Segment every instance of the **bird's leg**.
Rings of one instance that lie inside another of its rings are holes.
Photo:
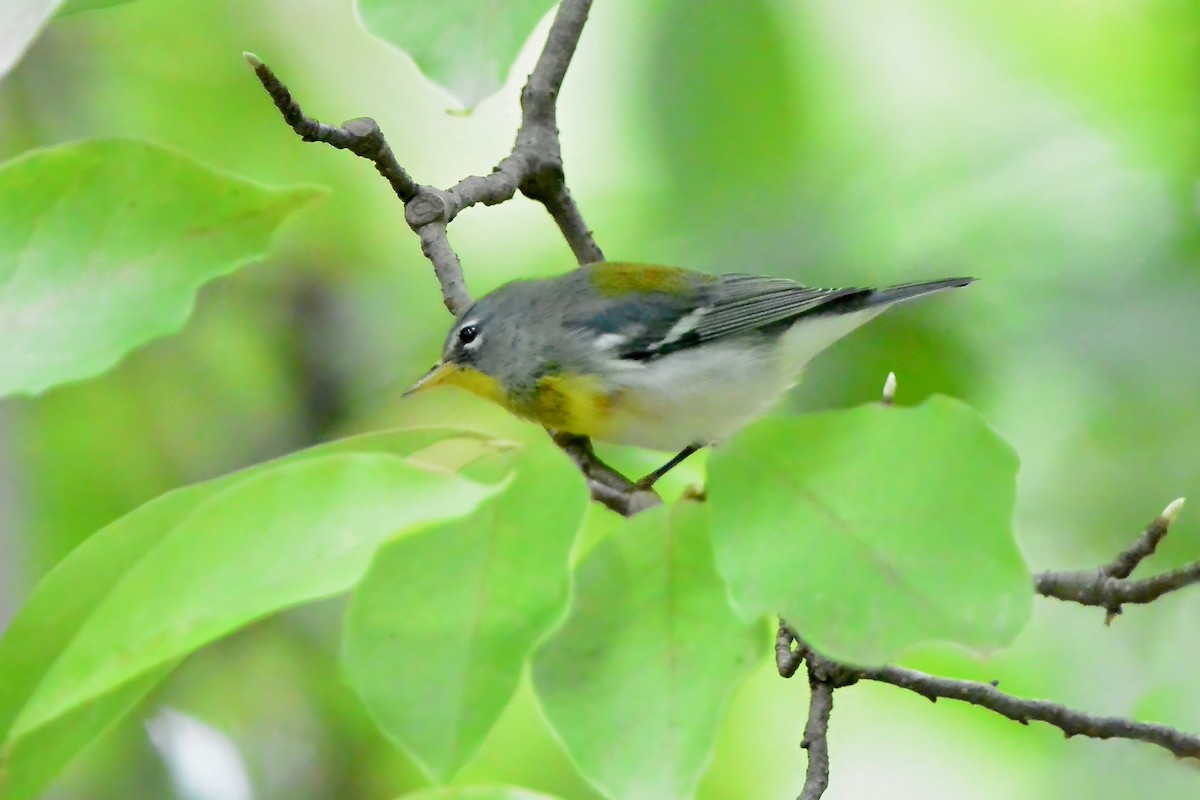
[[[649,489],[661,478],[668,472],[704,446],[703,444],[693,444],[686,447],[662,466],[638,480],[635,485],[639,489]]]

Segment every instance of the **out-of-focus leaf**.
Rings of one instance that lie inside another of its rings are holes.
[[[289,215],[319,194],[314,188],[272,189],[213,171],[185,157],[148,144],[104,139],[31,152],[0,167],[0,366],[0,396],[16,392],[38,393],[56,384],[93,375],[112,366],[127,351],[153,338],[179,329],[190,314],[195,293],[202,284],[261,256],[277,226]]]
[[[644,59],[650,129],[662,145],[658,149],[674,201],[665,212],[679,215],[679,226],[705,241],[696,258],[754,258],[763,245],[755,239],[784,224],[793,213],[787,200],[794,195],[804,139],[801,115],[802,91],[794,69],[793,47],[779,19],[777,5],[769,0],[665,0],[650,5],[653,30],[649,48],[627,57]],[[742,262],[740,271],[762,272],[766,267]]]
[[[392,467],[398,456],[421,451],[450,438],[476,441],[485,453],[490,444],[473,434],[433,428],[394,431],[349,438],[163,495],[96,533],[46,576],[0,638],[0,733],[0,795],[9,800],[36,796],[76,752],[127,711],[169,671],[171,662],[81,701],[45,723],[17,731],[13,723],[35,697],[48,694],[43,685],[64,659],[82,657],[72,648],[74,639],[95,638],[86,632],[105,607],[111,622],[121,622],[121,610],[107,600],[112,593],[125,597],[140,590],[124,588],[126,574],[140,569],[142,588],[154,592],[152,569],[182,569],[179,563],[164,565],[159,545],[184,536],[202,536],[188,545],[209,551],[204,560],[228,559],[231,570],[252,551],[264,553],[274,546],[269,538],[259,540],[268,529],[247,534],[244,542],[233,541],[231,532],[224,534],[187,533],[190,516],[202,511],[201,523],[232,503],[253,499],[254,489],[234,494],[245,482],[270,480],[263,489],[280,486],[279,470],[315,459],[327,465],[319,471],[326,474],[337,470],[335,462],[357,453],[388,460],[375,471],[410,477],[414,483],[432,482],[431,503],[461,489],[472,496],[445,513],[466,513],[486,491],[478,485],[459,480],[449,484],[414,467]],[[364,569],[374,532],[362,526],[345,534],[359,540],[361,553],[346,549],[331,560],[341,565],[341,573]],[[416,523],[421,507],[397,516],[391,533]],[[153,598],[129,614],[144,614],[157,608],[169,611],[170,605]],[[303,564],[291,553],[276,566],[279,570],[295,569],[298,576]],[[270,573],[264,569],[241,587],[244,591],[268,590],[258,582]],[[293,532],[274,529],[298,546],[305,529],[299,523]],[[318,494],[332,508],[338,480]],[[309,584],[310,594],[338,575],[338,569]],[[349,502],[351,489],[371,488],[364,477],[357,488],[348,485],[342,500]],[[236,592],[212,586],[236,602]],[[303,514],[306,505],[296,502],[293,514]],[[403,493],[388,502],[404,504]],[[356,475],[372,468],[353,466]],[[163,648],[171,644],[166,636],[159,643]],[[116,653],[114,638],[108,651]]]
[[[886,375],[892,370],[899,376],[901,397],[905,405],[913,405],[934,394],[944,394],[967,399],[978,390],[984,372],[981,355],[955,326],[943,323],[947,311],[969,319],[973,295],[934,298],[930,303],[892,310],[837,343],[807,366],[801,384],[790,394],[790,406],[798,410],[813,411],[843,408],[878,398]]]
[[[433,788],[406,795],[395,800],[556,800],[556,798],[519,787],[503,786],[467,786],[463,787]]]
[[[346,623],[343,658],[350,679],[379,726],[435,779],[445,781],[473,756],[514,692],[530,651],[564,615],[569,600],[570,556],[588,498],[581,475],[547,439],[521,453],[516,476],[504,493],[479,505],[473,514],[395,541],[381,550],[354,595]]]
[[[40,796],[57,774],[84,748],[136,707],[180,662],[176,660],[153,669],[130,681],[78,706],[52,722],[16,739],[6,741],[0,748],[0,798],[7,800],[31,800]]]
[[[6,0],[0,3],[0,81],[19,60],[55,12],[62,0]]]
[[[643,512],[627,522],[621,531],[598,545],[578,567],[576,594],[569,619],[536,655],[533,667],[536,690],[546,714],[584,776],[611,800],[670,800],[693,797],[700,774],[707,762],[726,701],[766,649],[765,632],[757,623],[744,623],[729,606],[726,590],[714,567],[708,534],[707,508],[689,500]]]
[[[536,24],[554,4],[553,0],[397,0],[358,0],[358,9],[363,25],[367,30],[407,53],[426,77],[446,90],[466,108],[471,108],[501,88],[514,60]]]
[[[737,603],[746,614],[780,613],[819,651],[853,663],[874,664],[890,660],[907,646],[926,640],[948,640],[983,651],[1008,644],[1023,627],[1031,611],[1031,581],[1011,531],[1018,461],[1014,452],[972,409],[952,399],[936,396],[914,408],[867,406],[788,419],[770,419],[750,426],[710,458],[708,491],[713,515],[713,539],[718,565]]]
[[[1043,86],[1059,93],[1090,123],[1102,129],[1135,156],[1133,160],[1161,169],[1191,184],[1200,168],[1200,158],[1195,143],[1200,134],[1200,104],[1193,89],[1200,78],[1200,43],[1196,36],[1200,13],[1194,4],[1155,0],[1133,4],[1048,5],[1031,0],[1016,0],[1007,3],[943,4],[946,15],[966,20],[965,28],[974,27],[980,43],[1003,52]]]

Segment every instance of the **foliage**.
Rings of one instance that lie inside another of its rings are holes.
[[[619,530],[597,545],[579,565],[577,590],[570,617],[537,654],[533,667],[536,688],[548,718],[583,774],[609,798],[691,798],[710,755],[715,730],[730,694],[745,678],[763,653],[764,626],[739,619],[729,607],[725,590],[713,563],[705,508],[684,499],[672,507],[652,509],[627,521]]]
[[[91,376],[112,366],[122,354],[154,337],[179,329],[189,316],[195,292],[204,283],[262,255],[272,232],[285,217],[313,199],[315,189],[268,190],[246,181],[213,173],[190,160],[150,145],[118,140],[98,140],[28,154],[0,168],[0,205],[6,212],[0,247],[0,360],[0,395],[21,391],[37,393],[64,381]]]
[[[423,469],[397,453],[413,453],[444,436],[418,431],[350,439],[162,496],[97,533],[46,576],[0,642],[0,722],[6,732],[0,754],[0,786],[7,797],[32,797],[77,749],[123,714],[189,652],[261,616],[295,604],[345,590],[360,579],[376,546],[389,538],[466,511],[490,493],[486,487]]]
[[[470,515],[397,540],[381,549],[352,599],[343,642],[346,671],[370,712],[387,734],[410,752],[434,780],[445,781],[473,756],[511,698],[531,650],[564,615],[569,595],[571,551],[580,525],[587,495],[581,477],[547,441],[519,461],[516,474],[504,494],[484,502]],[[532,530],[540,532],[535,543],[529,540]]]
[[[944,639],[983,650],[1009,645],[1027,622],[1031,609],[1030,578],[1011,535],[1017,461],[1014,452],[970,408],[946,398],[933,397],[917,408],[893,409],[878,405],[765,422],[749,427],[710,460],[714,547],[735,602],[750,615],[779,612],[819,651],[856,664],[883,664],[921,641]]]
[[[536,23],[554,4],[553,0],[449,0],[432,5],[421,0],[357,0],[357,6],[366,29],[394,45],[410,56],[425,76],[448,91],[465,108],[470,109],[502,87],[513,61]]]
[[[0,420],[20,419],[17,451],[31,487],[27,529],[74,548],[63,561],[28,566],[37,581],[0,639],[0,799],[36,798],[89,743],[99,747],[59,787],[66,797],[120,797],[122,783],[103,771],[152,758],[138,722],[149,707],[187,696],[268,759],[229,700],[242,676],[219,665],[243,641],[257,654],[278,624],[327,746],[305,796],[389,796],[435,781],[411,800],[518,800],[788,796],[794,760],[801,706],[789,684],[761,682],[777,612],[823,653],[864,665],[899,659],[967,678],[1003,674],[1029,692],[1095,699],[1074,679],[1087,646],[1030,617],[1029,575],[1012,531],[1017,487],[1029,561],[1096,562],[1092,552],[1059,553],[1072,540],[1106,553],[1151,509],[1200,480],[1192,443],[1176,431],[1193,416],[1196,367],[1166,354],[1165,337],[1196,338],[1195,224],[1190,189],[1195,179],[1194,16],[1166,3],[1094,14],[1024,2],[998,7],[914,4],[888,11],[893,27],[848,6],[664,1],[598,7],[586,35],[613,36],[610,50],[574,65],[562,122],[571,179],[608,251],[709,269],[785,273],[803,266],[813,283],[904,281],[914,262],[966,265],[986,281],[858,336],[815,367],[801,398],[830,412],[762,420],[683,474],[705,482],[707,503],[684,497],[625,521],[588,506],[582,478],[547,440],[456,396],[393,403],[377,375],[412,377],[434,352],[445,324],[415,241],[389,238],[400,212],[362,166],[296,144],[235,58],[251,38],[308,41],[290,60],[330,109],[375,106],[403,163],[446,152],[434,175],[476,171],[511,134],[511,118],[485,104],[468,120],[438,117],[442,101],[386,56],[342,74],[327,53],[365,51],[372,39],[309,10],[293,21],[256,6],[234,33],[210,21],[223,13],[196,1],[187,10],[206,48],[181,48],[177,9],[95,0],[8,3],[0,13],[0,76],[56,14],[59,18],[0,88],[0,109],[35,109],[5,129],[11,159],[0,166],[0,396]],[[502,88],[523,43],[551,4],[357,0],[364,30],[406,52],[421,72],[469,108]],[[506,279],[563,269],[564,250],[532,219],[467,229],[457,240],[474,290]],[[1196,683],[1129,654],[1125,675],[1179,694]],[[911,409],[870,404],[888,367],[901,372],[902,398],[929,398]],[[988,754],[1016,747],[978,722],[957,723]],[[1098,778],[1108,761],[1087,753],[1058,768]],[[370,93],[361,75],[397,75],[397,96]],[[1034,737],[1030,773],[1063,751]],[[335,195],[312,214],[310,180],[333,184]],[[1036,796],[1035,786],[981,787],[965,793]],[[504,747],[534,765],[519,773],[496,765]],[[74,74],[64,52],[107,55]],[[586,87],[601,78],[618,87],[621,106]],[[882,706],[862,728],[864,741],[892,711]],[[255,436],[284,419],[278,440]],[[191,696],[205,673],[217,689]],[[1131,451],[1155,469],[1128,469]],[[138,61],[118,57],[136,41]]]

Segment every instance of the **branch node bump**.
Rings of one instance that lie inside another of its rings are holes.
[[[777,670],[780,676],[786,679],[791,677],[795,674],[803,660],[805,655],[803,648],[784,621],[780,619],[776,642],[776,656]]]
[[[415,231],[434,222],[449,222],[450,218],[449,209],[445,194],[431,187],[422,186],[414,198],[405,204],[405,216],[407,224]]]

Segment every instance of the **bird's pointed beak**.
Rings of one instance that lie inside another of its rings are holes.
[[[449,362],[440,362],[422,377],[415,382],[403,393],[401,397],[406,397],[426,389],[441,385],[450,380],[457,370],[456,366]]]

